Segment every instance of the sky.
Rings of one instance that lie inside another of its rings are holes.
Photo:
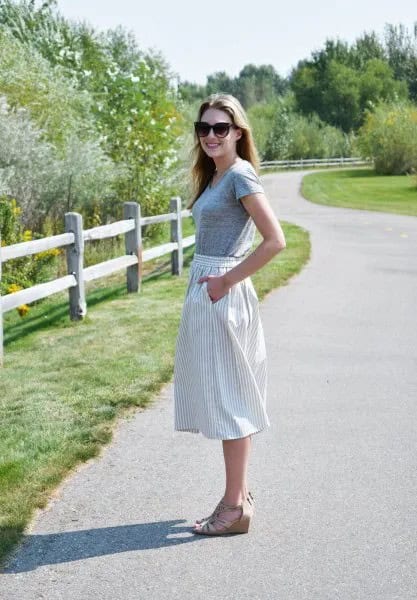
[[[142,50],[153,48],[160,51],[174,73],[183,81],[205,84],[208,75],[218,71],[224,71],[234,78],[246,64],[271,64],[281,76],[287,76],[298,61],[309,57],[313,51],[322,48],[327,38],[340,39],[352,43],[365,32],[373,31],[382,36],[386,24],[404,24],[411,32],[417,19],[417,0],[288,0],[284,2],[277,0],[229,0],[223,3],[206,3],[190,0],[58,0],[58,9],[66,17],[87,22],[99,29],[113,28],[120,24],[133,32]]]

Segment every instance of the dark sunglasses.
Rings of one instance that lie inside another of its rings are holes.
[[[213,129],[213,132],[217,137],[222,138],[226,137],[229,133],[230,129],[236,127],[233,123],[223,122],[219,122],[212,125],[206,122],[200,121],[194,122],[195,131],[198,137],[204,137],[208,136],[211,129]]]

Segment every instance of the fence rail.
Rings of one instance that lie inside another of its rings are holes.
[[[350,157],[346,158],[342,157],[336,158],[312,159],[286,160],[264,161],[261,164],[261,168],[267,168],[271,167],[286,168],[309,167],[316,166],[323,166],[340,165],[338,166],[348,165],[371,164],[373,160],[367,159],[363,159],[359,157]]]
[[[3,262],[61,247],[66,248],[67,275],[54,280],[11,293],[0,297],[0,367],[3,363],[3,314],[17,307],[68,289],[69,295],[69,313],[72,320],[83,319],[87,312],[85,289],[84,283],[109,275],[114,272],[126,269],[127,292],[140,292],[143,263],[166,254],[171,254],[171,272],[175,275],[181,275],[183,267],[183,249],[195,244],[195,235],[182,238],[182,218],[191,216],[191,210],[181,209],[181,198],[175,197],[170,200],[170,213],[148,217],[141,217],[139,203],[129,202],[124,204],[124,219],[114,223],[83,230],[82,216],[77,213],[66,213],[65,218],[65,233],[37,240],[0,247],[0,281]],[[102,262],[88,267],[84,267],[84,242],[114,237],[121,234],[125,236],[125,255]],[[171,221],[171,242],[142,251],[142,226],[152,223],[159,223]]]
[[[22,257],[27,256],[62,246],[68,245],[74,242],[74,234],[69,233],[58,235],[45,238],[2,247],[0,250],[1,258],[1,262],[5,262],[9,260]]]

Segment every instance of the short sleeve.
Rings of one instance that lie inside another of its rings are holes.
[[[264,189],[254,169],[250,166],[252,168],[245,168],[245,170],[241,170],[237,171],[233,174],[234,188],[234,193],[237,200],[247,195],[257,193],[264,193]]]

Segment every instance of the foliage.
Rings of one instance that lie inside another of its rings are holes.
[[[417,169],[417,107],[408,101],[400,103],[382,103],[367,112],[364,124],[359,131],[359,146],[364,156],[370,157],[374,159],[376,173],[396,175],[413,172]]]
[[[374,34],[366,34],[350,48],[345,42],[327,40],[324,49],[313,53],[311,60],[301,61],[291,74],[290,84],[296,98],[298,108],[305,115],[316,113],[323,120],[348,132],[359,127],[363,121],[365,111],[370,102],[391,101],[397,98],[407,98],[408,94],[407,82],[396,79],[394,70],[390,66],[384,49]]]
[[[343,156],[350,156],[353,139],[353,136],[348,136],[338,129],[326,124],[315,115],[308,117],[298,114],[294,109],[294,98],[291,93],[279,98],[274,103],[254,105],[248,112],[258,149],[263,160],[278,160],[308,158],[319,158]]]
[[[27,257],[17,258],[2,264],[1,294],[8,294],[44,281],[51,278],[56,271],[57,265],[57,258],[61,251],[57,249],[51,249]],[[2,246],[29,241],[36,238],[31,230],[26,229],[22,226],[21,217],[22,211],[18,206],[15,199],[10,199],[4,196],[0,196],[0,233]],[[19,315],[24,316],[29,309],[25,304],[18,308]]]
[[[179,82],[179,93],[181,97],[186,104],[194,104],[196,101],[199,105],[202,100],[204,100],[207,94],[207,90],[206,85],[201,85],[191,82],[187,81]]]
[[[276,115],[279,111],[283,100],[280,99],[270,103],[259,103],[254,105],[248,109],[248,116],[251,126],[253,132],[254,138],[261,160],[265,160],[267,155],[266,150],[267,145],[269,142]]]
[[[55,146],[44,139],[43,132],[31,122],[28,111],[22,108],[13,110],[8,106],[4,98],[0,98],[0,189],[16,199],[22,211],[22,222],[25,228],[41,231],[47,229],[46,223],[52,224],[51,231],[62,230],[64,212],[74,210],[83,211],[87,218],[93,213],[94,200],[102,196],[104,191],[109,188],[115,176],[115,170],[111,161],[107,158],[97,142],[80,140],[75,134],[67,137],[65,145],[58,154]]]
[[[410,97],[413,101],[417,101],[417,22],[414,22],[413,31],[410,33],[404,25],[395,26],[391,24],[386,24],[384,39],[388,63],[393,71],[396,79],[405,81],[408,87]]]
[[[44,137],[59,148],[65,147],[65,140],[67,135],[77,135],[84,139],[92,133],[94,125],[91,113],[91,97],[75,87],[74,81],[66,78],[60,67],[52,67],[36,50],[29,46],[25,46],[15,39],[9,31],[0,29],[0,94],[6,97],[9,105],[13,108],[24,107],[29,111],[32,119],[43,132]]]
[[[216,72],[207,76],[207,80],[206,89],[205,95],[208,95],[219,92],[231,94],[237,96],[237,88],[235,79],[227,75],[225,71],[219,71],[221,72]]]
[[[108,153],[115,163],[125,166],[126,173],[118,182],[116,188],[119,201],[137,199],[141,202],[143,214],[154,214],[166,208],[168,198],[171,191],[166,189],[165,180],[160,174],[169,172],[176,163],[177,152],[182,132],[180,114],[177,109],[161,59],[155,56],[142,59],[131,73],[125,73],[119,68],[109,72],[98,109],[99,113],[99,126]]]
[[[86,24],[68,21],[56,12],[56,2],[48,0],[38,9],[33,1],[14,2],[6,0],[0,4],[0,91],[12,109],[25,108],[33,129],[39,131],[38,144],[50,143],[48,164],[51,180],[48,186],[54,193],[36,203],[37,214],[49,215],[60,222],[63,210],[81,210],[88,220],[100,218],[105,221],[120,217],[122,201],[136,199],[141,202],[143,213],[164,212],[171,191],[166,184],[176,166],[177,150],[181,143],[182,125],[176,96],[168,67],[160,55],[154,52],[144,53],[138,49],[134,36],[120,27],[100,34]],[[24,209],[24,218],[30,220],[34,213],[26,215],[26,203],[15,194]]]
[[[356,70],[361,70],[365,68],[368,62],[375,59],[380,60],[386,60],[386,51],[383,44],[375,32],[365,33],[349,48],[349,50],[346,54],[346,59],[349,65]]]
[[[314,158],[347,157],[351,155],[352,136],[345,135],[341,130],[331,126],[321,121],[317,115],[313,115],[309,118],[299,115],[294,114],[291,121],[292,129],[292,135],[289,147],[289,159]]]
[[[262,153],[265,160],[284,159],[289,158],[292,129],[291,124],[291,117],[293,113],[287,102],[281,98],[275,102],[273,114],[266,142]]]
[[[205,86],[200,86],[187,82],[181,82],[179,90],[183,99],[189,102],[197,100],[201,101],[210,94],[220,92],[229,93],[237,97],[245,108],[248,109],[255,104],[260,103],[270,103],[278,96],[284,94],[288,86],[287,81],[278,74],[272,65],[262,65],[258,66],[251,64],[244,66],[237,77],[233,78],[223,71],[210,74],[207,78],[207,82]]]

